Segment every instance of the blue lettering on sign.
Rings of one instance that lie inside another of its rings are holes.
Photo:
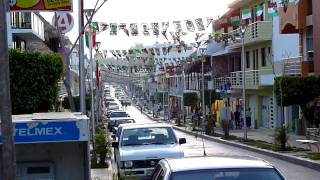
[[[15,143],[42,142],[48,142],[69,141],[75,141],[79,140],[80,136],[80,131],[78,127],[77,126],[76,121],[68,121],[60,122],[62,121],[58,122],[39,122],[21,123],[17,123],[15,124],[14,135]],[[0,139],[0,143],[2,143],[1,137]]]

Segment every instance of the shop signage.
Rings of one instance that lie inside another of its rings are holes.
[[[86,125],[85,121],[47,121],[40,121],[36,122],[20,122],[14,124],[14,137],[15,143],[24,143],[47,142],[53,142],[74,141],[78,141],[85,140],[85,136],[87,138]],[[1,138],[0,141],[1,144]]]
[[[72,11],[72,0],[9,0],[10,8],[11,11]]]

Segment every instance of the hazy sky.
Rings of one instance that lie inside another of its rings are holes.
[[[223,14],[227,11],[227,5],[234,0],[108,0],[105,4],[95,16],[93,21],[112,23],[149,23],[157,22],[160,24],[165,21],[169,21],[172,28],[172,21],[182,21],[183,25],[184,31],[188,32],[185,26],[184,20],[202,18],[206,26],[206,17],[211,17],[215,19]],[[100,50],[105,50],[128,49],[136,43],[142,43],[145,45],[151,45],[157,42],[163,43],[168,41],[162,36],[156,37],[151,34],[148,38],[142,35],[135,37],[127,37],[123,31],[118,32],[118,36],[110,36],[109,31],[105,31],[97,36],[97,41],[102,42]],[[77,16],[78,18],[78,0],[74,0],[72,16],[75,18],[74,29],[66,35],[74,42],[77,37],[78,29]],[[84,0],[85,5],[85,9],[92,8],[97,0]],[[195,33],[189,33],[188,35],[183,37],[182,40],[189,41],[195,37]],[[53,15],[52,13],[51,13],[41,13],[50,23]],[[206,31],[211,33],[211,28]],[[169,40],[173,41],[170,37]],[[100,3],[104,0],[100,0]],[[161,30],[161,24],[160,26],[160,32]],[[140,28],[139,33],[141,34]]]

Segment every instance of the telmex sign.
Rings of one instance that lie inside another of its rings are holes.
[[[11,11],[72,11],[72,0],[9,0],[10,8]]]
[[[76,121],[50,121],[28,122],[14,123],[14,137],[15,143],[25,143],[46,142],[52,142],[75,141],[88,141],[88,135],[87,122],[84,120],[80,120]],[[1,138],[0,141],[1,144]]]

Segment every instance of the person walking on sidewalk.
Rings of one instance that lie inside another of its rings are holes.
[[[251,128],[251,119],[252,113],[250,108],[248,108],[245,114],[246,115],[245,120],[246,118],[246,124],[248,128]]]
[[[240,124],[240,113],[237,109],[234,113],[234,117],[236,128],[237,129],[241,129]]]

